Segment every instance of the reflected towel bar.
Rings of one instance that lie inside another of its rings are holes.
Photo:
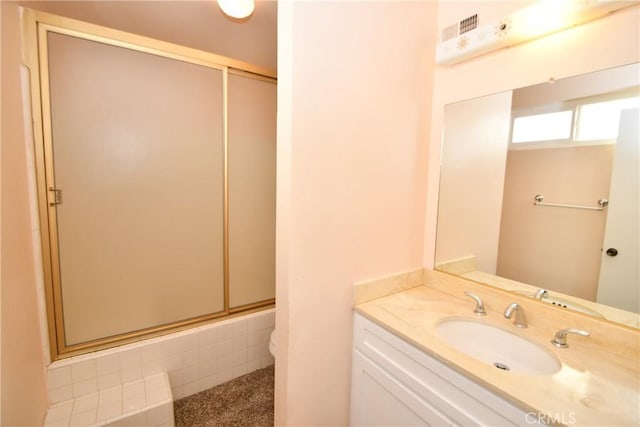
[[[534,205],[543,206],[556,207],[569,208],[589,210],[593,210],[602,211],[608,204],[608,199],[599,199],[597,202],[599,207],[584,206],[574,205],[561,204],[549,203],[541,203],[545,198],[541,195],[536,195],[534,198]]]

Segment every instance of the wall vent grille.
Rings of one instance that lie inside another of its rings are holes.
[[[459,35],[458,30],[458,23],[457,23],[443,29],[442,32],[442,40],[443,42],[454,38],[458,36]]]
[[[478,27],[478,15],[476,14],[460,21],[460,34],[463,34],[474,29]]]

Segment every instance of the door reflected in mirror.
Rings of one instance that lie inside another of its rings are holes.
[[[521,293],[554,305],[639,328],[640,296],[640,164],[639,138],[640,100],[639,63],[490,95],[445,106],[435,263],[437,269]]]

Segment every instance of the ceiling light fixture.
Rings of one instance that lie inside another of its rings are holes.
[[[489,24],[468,31],[439,43],[436,49],[436,64],[452,64],[506,47],[512,46],[542,37],[549,34],[596,19],[620,9],[638,4],[638,1],[594,0],[541,0]]]
[[[253,12],[255,8],[254,0],[217,0],[218,5],[223,12],[228,16],[232,18],[239,19],[243,19],[249,17]]]

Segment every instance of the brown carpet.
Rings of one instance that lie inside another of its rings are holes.
[[[177,427],[214,426],[243,427],[265,427],[274,425],[273,415],[274,401],[274,367],[270,366],[232,380],[228,382],[174,402],[175,421]]]

